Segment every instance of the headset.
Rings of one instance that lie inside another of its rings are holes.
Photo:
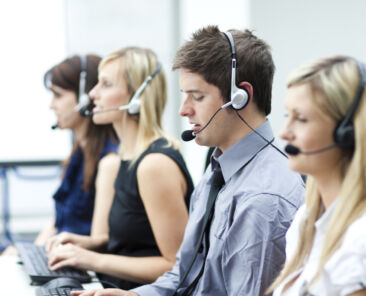
[[[79,88],[78,99],[78,103],[76,107],[77,111],[79,111],[82,116],[84,116],[84,112],[88,106],[90,102],[90,99],[86,91],[87,75],[87,56],[85,55],[79,55],[81,67],[79,78]]]
[[[75,112],[80,112],[78,113],[82,116],[87,116],[88,114],[88,110],[87,109],[89,105],[90,101],[90,99],[86,91],[87,73],[87,57],[84,55],[79,55],[80,63],[79,85],[77,104],[72,111],[68,114],[67,113],[67,118],[71,117]],[[58,128],[60,128],[59,127],[58,123],[56,123],[51,126],[52,131]]]
[[[229,32],[223,32],[227,38],[229,42],[230,43],[232,56],[231,57],[231,87],[230,96],[231,106],[236,110],[240,110],[242,109],[248,104],[249,100],[249,93],[246,89],[238,88],[236,85],[236,62],[237,64],[236,55],[235,44],[234,39],[231,33]]]
[[[133,115],[139,114],[140,110],[141,103],[140,96],[143,92],[152,79],[159,73],[162,67],[162,63],[158,63],[158,64],[154,71],[149,75],[135,92],[131,99],[126,107],[128,107],[127,110],[128,114]]]
[[[354,127],[352,121],[352,119],[362,98],[365,86],[366,80],[366,65],[355,59],[354,58],[355,63],[356,63],[360,78],[360,82],[353,102],[346,115],[342,121],[338,124],[334,132],[333,136],[335,144],[339,147],[343,149],[353,149],[355,145],[355,138]]]

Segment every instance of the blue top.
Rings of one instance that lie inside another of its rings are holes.
[[[95,181],[97,170],[96,171],[92,183],[92,188],[90,191],[86,191],[82,188],[84,176],[84,158],[81,148],[78,148],[72,155],[63,180],[59,188],[54,195],[56,218],[55,226],[57,229],[58,233],[64,231],[85,235],[90,235],[92,217],[94,208],[95,188]],[[108,140],[99,158],[100,159],[107,154],[111,152],[117,152],[118,148],[118,143],[114,144]]]
[[[171,271],[167,272],[153,283],[149,285],[142,286],[133,290],[141,296],[172,295],[188,267],[197,243],[204,216],[214,168],[220,164],[225,182],[217,197],[209,238],[210,243],[204,271],[192,295],[208,295],[212,296],[237,295],[262,295],[281,269],[285,260],[285,235],[297,210],[303,202],[304,186],[300,175],[291,171],[287,166],[287,159],[257,135],[253,132],[240,140],[223,153],[216,149],[211,160],[211,165],[194,191],[191,198],[189,221],[186,228],[183,242],[177,254],[177,262]],[[202,265],[205,252],[201,251],[198,255],[189,274],[179,290],[178,295],[195,279]],[[267,139],[271,140],[273,136],[268,120],[256,130]],[[203,240],[203,250],[206,246]]]

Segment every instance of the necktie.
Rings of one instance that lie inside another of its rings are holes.
[[[212,220],[214,212],[214,207],[216,199],[220,190],[225,182],[222,173],[221,169],[218,165],[214,171],[212,181],[208,198],[206,206],[206,210],[199,238],[190,264],[180,282],[173,296],[178,295],[177,292],[180,286],[182,285],[189,273],[202,246],[203,238],[205,238],[206,249],[205,250],[204,259],[200,270],[197,276],[182,294],[182,296],[191,295],[195,288],[199,280],[203,273],[205,263],[209,248],[209,235],[210,227]]]

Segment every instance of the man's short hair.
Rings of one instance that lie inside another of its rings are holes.
[[[216,86],[220,90],[225,102],[230,101],[231,75],[231,47],[229,41],[222,31],[216,26],[208,26],[193,33],[191,40],[184,43],[178,50],[175,57],[173,65],[173,70],[184,68],[191,72],[201,75],[207,82]],[[269,45],[264,41],[255,36],[251,31],[247,30],[242,31],[236,30],[229,30],[233,36],[235,43],[237,63],[236,84],[239,88],[238,82],[248,81],[253,87],[253,93],[254,101],[260,111],[267,115],[271,112],[271,98],[273,77],[275,68]]]

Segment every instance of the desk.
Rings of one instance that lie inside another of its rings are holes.
[[[37,286],[31,286],[30,283],[31,281],[22,264],[18,264],[19,260],[19,256],[0,256],[0,296],[35,296],[35,290]],[[102,288],[102,285],[98,282],[91,283],[83,284],[84,289],[88,290],[91,289]]]

